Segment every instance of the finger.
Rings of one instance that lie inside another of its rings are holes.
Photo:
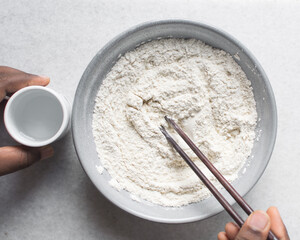
[[[45,159],[50,157],[53,156],[54,152],[53,148],[51,146],[47,146],[38,148],[32,148],[21,146],[9,146],[7,147],[1,147],[0,150],[0,176],[11,173],[16,171],[27,167],[31,165],[39,160]]]
[[[226,235],[226,233],[224,232],[220,232],[218,235],[218,240],[230,240]]]
[[[5,89],[6,94],[7,93],[13,93],[25,87],[33,85],[37,85],[44,86],[48,85],[50,81],[49,77],[40,76],[27,73],[24,72],[13,68],[7,67],[0,67],[0,80]]]
[[[234,223],[232,222],[230,222],[226,224],[225,227],[225,231],[227,236],[230,240],[234,240],[238,233],[240,229],[239,226],[238,226]]]
[[[287,240],[291,239],[289,238],[287,230],[282,220],[278,210],[276,207],[271,207],[267,210],[267,214],[270,216],[271,222],[271,229],[276,236],[281,240]]]
[[[266,240],[271,226],[270,220],[269,216],[264,212],[259,210],[254,212],[247,218],[247,219],[237,235],[235,239],[236,240]]]

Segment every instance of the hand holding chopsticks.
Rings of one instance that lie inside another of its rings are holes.
[[[168,141],[180,155],[196,174],[215,197],[233,219],[240,227],[244,224],[243,220],[239,215],[231,206],[224,197],[215,187],[211,182],[202,172],[197,166],[188,156],[169,134],[163,126],[161,126],[160,129]],[[175,122],[171,119],[166,116],[165,119],[176,131],[188,145],[199,158],[213,174],[224,187],[236,201],[249,216],[253,211],[252,209],[246,202],[237,192],[233,187],[221,174],[205,156],[191,140]],[[269,240],[275,240],[277,239],[274,234],[270,230],[268,237]]]

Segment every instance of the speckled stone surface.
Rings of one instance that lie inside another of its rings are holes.
[[[63,94],[72,102],[78,82],[86,66],[99,49],[114,36],[132,26],[147,21],[174,18],[179,18],[203,22],[223,29],[241,41],[257,58],[265,70],[272,85],[277,103],[279,120],[277,140],[273,155],[265,173],[253,190],[246,196],[246,200],[256,209],[265,209],[272,204],[278,206],[282,214],[292,239],[296,239],[299,235],[300,212],[298,208],[300,195],[299,171],[300,167],[300,127],[299,123],[300,115],[299,105],[300,101],[300,31],[298,25],[300,21],[300,1],[268,1],[263,3],[259,1],[177,1],[140,1],[136,0],[112,1],[16,1],[1,1],[0,14],[0,65],[6,65],[28,72],[50,76],[51,82],[50,87]],[[71,133],[54,145],[56,153],[54,157],[40,162],[25,170],[0,178],[0,239],[16,240],[55,239],[199,239],[207,240],[216,239],[217,234],[230,219],[224,212],[201,222],[178,225],[159,224],[140,219],[129,214],[114,206],[97,191],[81,168],[73,146]],[[3,102],[0,107],[1,122],[0,127],[0,146],[15,144],[5,131],[2,118]]]

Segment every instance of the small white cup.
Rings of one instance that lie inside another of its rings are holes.
[[[47,145],[59,139],[65,135],[70,128],[71,107],[66,98],[49,88],[38,86],[30,86],[22,89],[13,94],[9,99],[6,105],[4,113],[4,122],[7,130],[12,137],[18,142],[24,145],[34,147],[38,147]]]

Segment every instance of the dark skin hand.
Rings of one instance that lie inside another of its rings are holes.
[[[49,146],[35,148],[23,146],[7,146],[0,148],[0,176],[11,173],[16,171],[27,167],[40,160],[48,158],[54,155],[53,147]],[[2,66],[0,66],[0,102],[7,96],[12,94],[17,91],[25,87],[34,85],[45,86],[49,84],[50,80],[48,77],[39,76],[31,74],[29,74],[13,68]]]
[[[236,224],[231,222],[226,224],[225,228],[225,232],[220,232],[218,235],[218,240],[266,240],[270,229],[274,233],[279,240],[288,240],[290,239],[287,232],[286,228],[282,220],[278,210],[276,207],[270,207],[266,212],[258,210],[253,212],[247,219],[241,229]]]

